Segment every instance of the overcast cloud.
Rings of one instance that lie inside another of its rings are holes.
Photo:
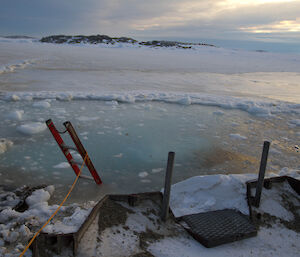
[[[39,36],[54,34],[105,34],[113,36],[151,37],[204,38],[260,40],[284,40],[293,42],[300,41],[300,0],[247,0],[243,1],[233,0],[150,0],[47,0],[1,0],[0,15],[0,35],[12,35],[19,34]]]

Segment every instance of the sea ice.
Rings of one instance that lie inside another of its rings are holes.
[[[23,134],[27,135],[31,135],[39,133],[45,131],[47,127],[45,123],[38,122],[34,122],[32,123],[24,124],[17,127],[17,131],[18,131]]]
[[[94,116],[96,117],[91,117],[79,116],[81,117],[76,117],[77,120],[82,121],[88,121],[86,122],[90,121],[94,121],[99,119],[99,117]]]
[[[107,105],[114,106],[118,106],[118,102],[114,100],[110,101],[106,101],[105,104]]]
[[[281,158],[270,168],[279,170],[289,164],[293,169],[298,166],[296,151],[288,151],[297,143],[298,126],[289,122],[299,119],[299,68],[300,58],[294,55],[285,55],[226,50],[219,48],[196,47],[192,50],[168,49],[130,48],[124,45],[123,49],[107,49],[102,46],[78,46],[42,44],[37,43],[23,44],[15,42],[3,43],[0,38],[0,50],[6,53],[6,57],[1,59],[0,66],[14,68],[17,74],[1,74],[9,86],[1,86],[0,102],[1,136],[14,142],[14,147],[1,156],[1,171],[3,180],[13,181],[13,185],[24,183],[30,178],[36,185],[43,182],[66,184],[73,177],[73,172],[61,172],[59,180],[46,174],[52,174],[53,168],[63,157],[51,135],[47,133],[24,138],[17,131],[31,135],[44,129],[43,121],[52,118],[60,132],[64,130],[62,123],[67,120],[71,121],[78,133],[88,132],[88,140],[83,140],[84,145],[88,151],[95,166],[103,175],[105,184],[115,183],[122,192],[143,191],[145,186],[141,186],[139,172],[147,170],[152,181],[150,189],[159,191],[162,173],[151,172],[158,167],[165,167],[167,151],[176,151],[176,161],[182,167],[175,166],[174,181],[179,181],[195,175],[225,172],[248,172],[255,170],[255,162],[240,167],[225,159],[232,154],[240,153],[244,158],[253,160],[258,158],[262,139],[266,137],[272,140],[282,141],[281,146],[276,148],[282,152]],[[24,110],[23,121],[6,119],[5,114],[15,110]],[[240,144],[240,140],[227,140],[231,133],[247,137],[250,144]],[[28,124],[32,121],[40,121],[41,130],[21,126]],[[38,159],[38,164],[33,166],[23,158],[24,154],[31,157],[32,162]],[[28,69],[17,70],[28,61],[35,64]],[[219,149],[225,155],[215,159],[213,153]],[[33,108],[33,105],[49,106],[46,102],[50,103],[52,108]],[[113,176],[115,170],[120,171],[120,176]],[[67,145],[73,145],[67,139],[62,135]],[[123,130],[113,130],[121,126]],[[247,126],[248,119],[253,122]],[[86,187],[87,192],[94,189]],[[32,172],[32,176],[23,175]],[[270,158],[276,158],[274,153]]]
[[[152,169],[152,173],[158,173],[164,170],[163,168],[154,168],[156,169]]]
[[[7,149],[13,145],[13,142],[9,140],[4,138],[0,138],[0,154],[2,154],[7,151]]]
[[[180,99],[177,100],[178,105],[179,104],[186,105],[190,105],[192,102],[191,98],[189,96],[185,96],[187,97],[184,97]]]
[[[71,101],[73,99],[73,95],[69,93],[61,92],[56,95],[56,99],[62,101]]]
[[[14,94],[11,96],[11,100],[15,101],[19,101],[20,99],[20,97]]]
[[[248,138],[244,136],[242,136],[239,134],[230,134],[230,136],[229,134],[230,138],[240,140],[245,140]]]
[[[46,100],[42,101],[36,102],[33,104],[33,107],[40,108],[44,108],[44,109],[52,107],[51,106],[51,104]]]
[[[70,164],[67,162],[63,162],[58,164],[54,166],[53,167],[53,168],[60,169],[70,168]]]
[[[289,123],[293,125],[293,126],[300,127],[300,119],[293,119],[295,120],[290,120]]]
[[[148,176],[148,172],[144,171],[145,172],[141,172],[137,175],[141,178],[144,178]]]
[[[141,182],[144,183],[151,183],[151,180],[147,179],[141,179]]]
[[[48,201],[50,198],[50,193],[47,191],[43,189],[41,189],[34,191],[26,200],[26,202],[30,208],[35,208],[36,206]]]
[[[24,111],[22,110],[18,110],[10,112],[4,116],[6,117],[6,118],[10,120],[18,121],[22,120],[22,115],[23,117]]]
[[[221,116],[225,114],[224,113],[223,111],[216,111],[214,112],[213,113],[213,114]]]

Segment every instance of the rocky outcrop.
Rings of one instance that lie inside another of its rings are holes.
[[[76,44],[82,43],[91,44],[101,44],[99,43],[113,44],[117,42],[126,43],[136,43],[137,41],[131,38],[124,37],[116,38],[112,38],[106,35],[93,35],[89,36],[79,35],[75,36],[57,35],[52,35],[54,36],[43,37],[40,41],[44,43],[52,43],[63,44],[61,43]]]
[[[191,46],[199,45],[215,47],[214,45],[199,43],[186,43],[174,41],[161,41],[153,40],[155,41],[151,41],[141,42],[138,44],[143,45],[157,47],[173,47],[186,49],[190,49],[193,47]]]
[[[44,37],[39,41],[44,43],[48,43],[65,44],[63,43],[72,44],[82,44],[80,43],[89,44],[110,44],[121,43],[134,44],[139,46],[160,47],[172,47],[186,49],[190,49],[197,45],[208,46],[214,47],[215,46],[210,44],[196,43],[186,43],[174,41],[160,41],[156,40],[152,41],[145,41],[139,42],[134,39],[126,37],[112,38],[106,35],[93,35],[89,36],[79,35],[75,36],[57,35],[51,35],[53,36]]]

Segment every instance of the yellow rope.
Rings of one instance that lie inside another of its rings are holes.
[[[85,162],[88,157],[88,154],[86,153],[84,160],[82,164],[79,172],[68,193],[64,199],[59,206],[51,216],[46,222],[35,234],[23,251],[19,256],[20,257],[22,257],[26,252],[35,239],[39,234],[48,224],[57,213],[61,207],[67,199],[72,191],[81,173],[83,166]]]

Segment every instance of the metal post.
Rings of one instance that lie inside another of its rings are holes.
[[[175,153],[173,152],[169,152],[168,155],[168,160],[166,173],[165,180],[164,192],[163,199],[162,212],[161,217],[163,221],[166,221],[168,217],[169,211],[170,192],[171,188],[172,173],[173,171],[174,161]]]
[[[260,166],[259,175],[256,188],[256,192],[254,200],[253,205],[258,208],[260,204],[261,195],[262,189],[264,182],[265,170],[266,170],[268,154],[270,145],[270,142],[266,141],[264,141],[263,150],[261,158]]]

